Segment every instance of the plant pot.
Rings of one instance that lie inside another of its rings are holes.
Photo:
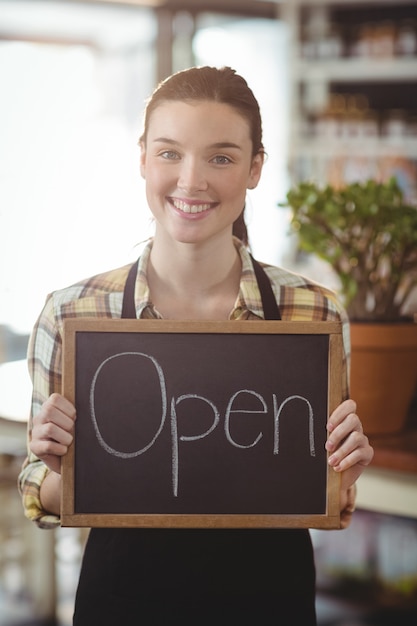
[[[411,323],[351,323],[351,340],[352,350],[351,373],[351,397],[357,402],[359,415],[366,435],[382,435],[396,433],[404,428],[417,384],[417,324]]]

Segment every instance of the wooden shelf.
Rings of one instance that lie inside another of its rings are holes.
[[[381,158],[391,158],[402,157],[412,159],[417,159],[417,138],[409,137],[394,139],[390,139],[378,137],[371,137],[353,138],[349,139],[341,137],[337,138],[333,137],[301,138],[296,137],[292,140],[295,145],[296,153],[311,158],[345,157],[357,154],[374,159]]]
[[[416,81],[417,72],[417,57],[394,57],[383,59],[378,59],[370,57],[348,58],[315,60],[311,61],[300,59],[295,66],[296,77],[304,82],[314,81],[339,82],[370,82],[381,81],[391,83],[402,81]]]
[[[292,182],[297,183],[306,179],[313,179],[317,182],[340,184],[351,180],[378,176],[385,180],[393,175],[403,180],[402,186],[408,201],[415,196],[416,184],[415,162],[416,158],[416,139],[413,135],[412,116],[413,89],[417,84],[417,53],[410,47],[409,54],[400,54],[398,34],[403,20],[415,18],[415,0],[302,0],[286,0],[280,3],[280,11],[289,28],[290,91],[289,148],[288,161]],[[331,122],[329,126],[312,123],[318,137],[306,136],[310,115],[326,117],[332,94],[348,95],[361,94],[369,101],[369,111],[375,113],[378,137],[334,137]],[[383,125],[393,109],[405,110],[404,121],[407,128],[405,137],[384,137]],[[391,22],[390,44],[385,55],[372,44],[378,36],[378,30],[372,36],[372,28],[378,29],[385,20]],[[364,24],[369,24],[369,32],[362,37],[354,31]]]
[[[290,3],[296,6],[304,6],[308,7],[315,6],[324,6],[328,5],[337,6],[346,6],[347,4],[352,6],[365,4],[364,0],[287,0],[287,3]],[[366,3],[367,5],[372,6],[373,5],[379,7],[382,5],[392,5],[392,0],[367,0]],[[401,5],[408,5],[413,4],[416,0],[396,0],[396,4]]]

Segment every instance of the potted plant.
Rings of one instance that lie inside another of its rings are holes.
[[[412,324],[412,317],[404,315],[406,305],[417,284],[417,208],[405,202],[403,194],[396,180],[392,178],[386,182],[369,181],[349,183],[341,189],[329,185],[321,187],[311,182],[303,182],[289,190],[284,205],[292,209],[291,229],[298,234],[299,247],[306,252],[312,253],[331,264],[340,281],[340,295],[351,321],[352,360],[351,365],[351,394],[357,401],[367,432],[371,434],[383,434],[402,430],[417,383],[417,324]],[[393,382],[394,374],[399,374],[399,381]],[[392,350],[395,346],[399,349],[395,354]]]

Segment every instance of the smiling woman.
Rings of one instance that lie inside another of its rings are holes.
[[[263,152],[254,155],[250,131],[251,127],[243,116],[228,104],[210,101],[182,102],[166,102],[162,99],[147,118],[146,132],[142,138],[141,173],[145,180],[147,200],[155,219],[155,238],[149,278],[155,306],[162,313],[169,311],[170,317],[179,318],[201,316],[201,298],[194,297],[199,290],[200,275],[187,271],[187,289],[181,284],[175,285],[172,279],[173,263],[178,262],[192,269],[204,251],[204,257],[223,261],[218,264],[212,263],[210,267],[211,280],[207,282],[204,306],[204,319],[227,318],[237,294],[236,288],[240,267],[235,258],[235,251],[231,235],[234,223],[238,221],[244,209],[247,189],[256,187],[262,170]],[[172,272],[166,272],[167,260]],[[218,290],[218,284],[223,284],[222,292]],[[182,250],[180,258],[176,252]]]
[[[62,392],[62,325],[64,318],[98,318],[167,319],[231,321],[242,320],[335,321],[347,328],[347,317],[332,292],[282,268],[255,263],[244,242],[234,235],[234,227],[243,210],[247,188],[257,185],[264,164],[259,105],[245,80],[229,68],[199,67],[178,72],[158,85],[147,106],[141,144],[141,168],[150,209],[155,219],[155,233],[136,263],[95,276],[50,294],[32,333],[29,350],[29,363],[34,389],[28,456],[18,480],[27,516],[42,527],[56,527],[61,521],[61,461],[73,441],[77,408]],[[297,623],[315,626],[315,572],[312,545],[307,529],[268,530],[211,528],[152,528],[93,528],[89,536],[76,596],[74,626],[110,625],[136,626],[142,617],[145,624],[206,625]],[[329,416],[322,446],[330,453],[328,464],[340,475],[340,525],[349,525],[355,500],[355,481],[374,455],[356,412],[355,401],[345,399]],[[347,399],[348,340],[346,331],[343,355],[339,353],[338,388]],[[116,427],[120,427],[118,408],[110,413]],[[146,421],[149,412],[138,403],[139,416]],[[186,84],[193,86],[193,94],[183,99]],[[171,427],[175,429],[175,406],[171,405]],[[179,399],[195,392],[186,386]],[[192,348],[199,364],[199,350],[194,341]],[[186,364],[181,376],[187,381]],[[232,362],[240,357],[232,351]]]
[[[191,231],[189,226],[197,220],[205,220],[205,229],[211,229],[211,235],[220,234],[224,228],[229,229],[243,211],[247,189],[256,187],[262,169],[263,153],[252,156],[253,151],[249,125],[243,117],[227,104],[203,101],[195,103],[179,102],[159,105],[152,113],[145,138],[142,142],[141,171],[146,183],[147,199],[156,220],[156,228],[168,227],[168,221],[178,229],[178,238],[185,237],[191,242],[195,230]],[[198,238],[207,236],[199,223]]]

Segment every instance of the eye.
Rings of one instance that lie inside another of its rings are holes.
[[[176,152],[172,150],[167,150],[160,152],[160,156],[165,159],[168,160],[175,160],[180,158],[177,152]]]
[[[210,160],[216,164],[223,165],[231,163],[232,161],[230,158],[224,155],[218,155],[214,157]]]

